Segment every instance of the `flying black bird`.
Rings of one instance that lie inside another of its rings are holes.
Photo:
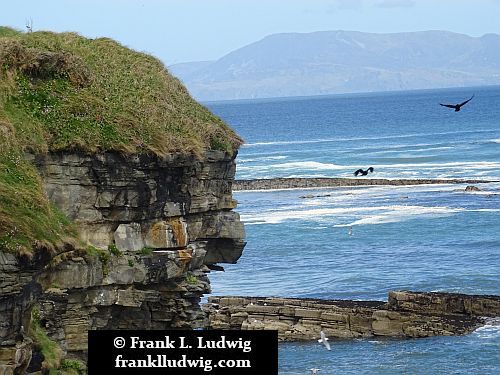
[[[454,108],[456,113],[457,112],[460,111],[462,106],[463,106],[467,103],[474,98],[474,94],[471,98],[459,104],[454,105],[448,104],[442,104],[440,103],[441,106],[444,106],[450,108]]]
[[[360,175],[365,176],[370,172],[373,172],[374,170],[374,168],[373,167],[369,167],[365,172],[363,169],[358,169],[358,170],[354,172],[355,177],[356,176]]]

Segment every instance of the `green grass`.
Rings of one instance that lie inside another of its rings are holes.
[[[62,373],[74,373],[79,374],[83,372],[84,367],[80,361],[76,360],[68,359],[66,359],[61,362],[61,366],[60,369]],[[72,371],[69,370],[74,370]]]
[[[87,256],[91,258],[98,258],[100,261],[102,265],[102,269],[103,275],[105,278],[109,273],[109,261],[111,257],[111,252],[96,248],[94,246],[88,245],[86,249],[86,256]]]
[[[10,36],[14,36],[18,34],[18,32],[17,31],[13,29],[8,27],[0,26],[0,37]]]
[[[146,247],[142,248],[139,252],[139,254],[144,255],[152,255],[154,251],[154,249],[150,247]]]
[[[29,254],[35,245],[57,249],[66,237],[74,237],[75,233],[70,224],[45,198],[39,177],[34,167],[24,159],[25,152],[44,153],[52,151],[76,151],[88,154],[112,151],[128,154],[152,154],[161,157],[173,152],[200,156],[206,150],[210,149],[234,152],[242,141],[223,121],[192,99],[180,81],[170,75],[161,62],[151,56],[131,50],[108,38],[88,39],[73,33],[58,33],[45,32],[23,33],[0,26],[0,250]]]
[[[59,368],[63,354],[63,352],[56,342],[51,340],[47,335],[45,331],[40,324],[40,316],[38,308],[34,306],[31,316],[30,335],[33,339],[35,343],[39,348],[44,357],[42,364],[42,368],[47,372],[51,373],[51,372],[55,373],[55,369]]]
[[[190,273],[187,273],[185,277],[185,281],[189,284],[191,285],[195,285],[199,282],[198,281],[197,277]]]
[[[113,255],[119,257],[117,256],[122,256],[123,254],[117,247],[114,243],[109,245],[108,244],[108,249],[109,253]]]
[[[24,159],[23,155],[17,146],[11,134],[4,130],[0,119],[0,249],[20,254],[30,254],[33,247],[44,247],[54,252],[57,247],[61,246],[65,239],[75,235],[75,231],[70,222],[54,207],[49,203],[42,190],[40,178],[32,165]]]
[[[0,60],[2,64],[1,84],[8,95],[2,95],[4,111],[8,119],[20,133],[23,147],[37,151],[41,149],[64,150],[75,149],[91,153],[111,150],[129,153],[148,153],[163,155],[171,152],[198,153],[210,148],[232,152],[241,144],[241,140],[225,123],[191,98],[181,82],[169,74],[163,64],[154,57],[125,48],[115,41],[106,38],[88,39],[73,33],[53,33],[47,32],[19,33],[5,28],[0,30]]]

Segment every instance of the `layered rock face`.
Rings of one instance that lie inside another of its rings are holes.
[[[311,299],[265,297],[209,297],[209,303],[205,306],[210,318],[210,327],[216,329],[278,330],[279,340],[288,341],[311,340],[318,338],[321,330],[329,337],[348,338],[377,336],[396,337],[426,337],[440,335],[456,335],[468,333],[486,322],[485,317],[500,317],[500,296],[476,296],[457,294],[398,291],[389,293],[389,302],[374,301],[319,300]]]
[[[48,259],[40,256],[41,252],[36,253],[33,262],[28,262],[24,259],[20,259],[11,254],[0,252],[0,374],[13,374],[15,370],[17,374],[22,374],[31,360],[32,354],[32,339],[23,335],[30,323],[30,312],[34,302],[41,296],[42,287],[35,279],[37,274],[41,272],[42,265],[47,263]]]
[[[228,262],[233,263],[240,257],[243,246],[243,228],[237,213],[230,211],[237,205],[230,194],[235,171],[235,164],[233,158],[220,151],[208,151],[203,160],[197,160],[193,157],[173,154],[162,159],[145,156],[126,157],[112,153],[94,156],[84,156],[76,154],[52,154],[34,159],[43,178],[47,195],[60,209],[80,226],[79,230],[83,240],[97,247],[105,248],[114,242],[119,250],[137,252],[146,247],[157,249],[174,249],[206,247],[206,263]]]
[[[87,347],[87,329],[146,329],[195,328],[205,325],[206,317],[199,307],[200,296],[210,291],[207,265],[221,262],[235,263],[241,255],[244,245],[244,229],[237,213],[231,210],[237,205],[230,194],[235,171],[234,155],[209,150],[201,159],[174,154],[163,158],[148,156],[125,157],[114,153],[92,156],[64,153],[33,157],[42,177],[46,192],[51,201],[75,222],[83,242],[92,245],[85,251],[69,247],[58,255],[36,256],[27,262],[8,254],[0,254],[1,280],[0,289],[2,312],[0,322],[0,339],[6,358],[16,352],[15,345],[23,324],[25,333],[29,328],[31,309],[36,305],[41,326],[61,347],[68,356],[85,360]],[[32,369],[37,370],[37,364],[32,362]]]

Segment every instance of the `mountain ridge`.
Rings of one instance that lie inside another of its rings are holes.
[[[169,67],[170,71],[183,81],[193,96],[200,100],[223,100],[336,94],[345,93],[491,85],[500,83],[500,34],[487,34],[477,37],[440,30],[380,34],[338,30],[307,33],[287,33],[273,34],[229,53],[215,61],[176,64]],[[192,64],[199,64],[198,68]]]

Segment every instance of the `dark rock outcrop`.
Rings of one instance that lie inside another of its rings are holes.
[[[494,182],[498,182],[487,180],[453,179],[388,179],[366,178],[274,178],[270,179],[235,180],[233,184],[233,190],[262,190],[283,189],[306,188],[337,187],[360,186],[383,185],[397,186],[410,185],[433,184],[476,184]]]
[[[470,185],[465,188],[465,192],[474,192],[481,191],[481,189],[475,186],[471,185]]]
[[[469,333],[486,322],[484,317],[493,317],[500,316],[500,296],[477,296],[458,294],[398,291],[389,293],[389,301],[359,301],[264,297],[210,297],[204,308],[209,314],[210,327],[216,329],[278,330],[280,340],[285,341],[311,340],[319,337],[319,333],[322,329],[329,337],[347,338],[381,336],[392,337],[426,337],[440,335],[457,335]]]

